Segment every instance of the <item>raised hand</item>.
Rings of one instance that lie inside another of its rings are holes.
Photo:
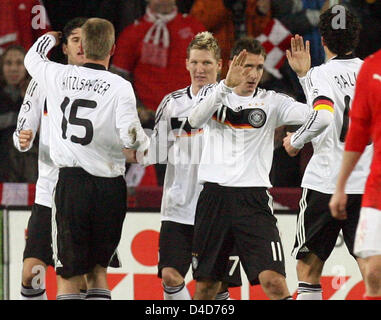
[[[307,73],[311,66],[310,45],[309,41],[306,41],[305,46],[304,44],[303,37],[296,34],[291,40],[291,51],[286,49],[286,55],[290,66],[295,72],[299,77],[304,77]]]
[[[244,81],[246,77],[249,70],[245,69],[244,67],[246,60],[247,55],[247,51],[244,49],[237,55],[239,56],[234,56],[234,57],[229,67],[229,68],[225,81],[225,85],[231,88],[233,88],[237,86]]]

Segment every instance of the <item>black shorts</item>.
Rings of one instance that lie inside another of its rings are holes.
[[[47,265],[53,266],[53,256],[51,243],[51,208],[38,204],[34,204],[32,207],[32,212],[28,222],[26,235],[25,237],[26,243],[23,255],[23,261],[27,258],[36,258],[42,261]]]
[[[348,195],[347,208],[348,218],[345,220],[337,220],[332,217],[329,207],[329,202],[332,195],[318,192],[318,191],[306,189],[304,187],[300,203],[300,208],[297,219],[296,237],[292,254],[296,259],[301,259],[311,252],[317,256],[323,261],[327,260],[334,248],[341,229],[342,230],[344,241],[351,255],[354,256],[353,251],[354,240],[360,212],[362,195],[360,194],[354,194]]]
[[[194,227],[193,225],[183,224],[170,221],[162,221],[161,225],[159,241],[159,254],[158,277],[162,278],[162,269],[166,267],[171,267],[177,270],[184,279],[189,270],[192,260],[192,247]],[[233,257],[229,257],[229,271],[234,271],[226,274],[224,280],[231,287],[242,286],[239,263],[234,255]]]
[[[221,281],[226,273],[228,266],[227,262],[232,253],[234,247],[237,252],[248,279],[252,285],[259,283],[258,276],[262,271],[271,270],[279,273],[285,276],[285,267],[283,249],[278,229],[276,225],[277,221],[272,210],[272,199],[266,188],[248,187],[225,187],[212,183],[205,183],[197,203],[192,256],[193,277],[197,280],[202,279],[210,279]]]
[[[60,168],[59,176],[55,191],[54,201],[55,205],[52,212],[53,216],[53,251],[56,270],[57,274],[65,278],[88,273],[97,265],[107,267],[119,243],[127,207],[127,193],[125,180],[122,176],[111,178],[98,177],[91,175],[81,168]]]

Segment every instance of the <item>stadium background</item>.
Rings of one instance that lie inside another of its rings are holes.
[[[159,231],[160,227],[160,199],[162,191],[160,187],[137,187],[135,195],[129,198],[130,208],[127,213],[124,225],[122,238],[118,249],[118,253],[122,263],[122,268],[109,268],[108,280],[114,300],[162,300],[162,287],[156,273]],[[34,185],[19,183],[0,184],[1,223],[0,228],[2,243],[0,254],[1,261],[0,270],[1,299],[7,299],[14,300],[18,299],[21,278],[22,254],[24,248],[26,227],[34,197]],[[343,300],[360,300],[364,292],[364,285],[354,260],[348,253],[340,235],[334,251],[328,260],[323,272],[322,283],[324,299]],[[284,248],[284,258],[286,262],[287,281],[291,292],[295,295],[297,281],[295,269],[296,261],[290,255],[294,239],[296,223],[296,214],[301,190],[297,188],[272,188],[270,191],[274,198],[274,206]],[[232,299],[251,300],[268,300],[259,286],[249,286],[243,271],[243,284],[241,288],[231,288]],[[54,300],[56,290],[54,269],[49,267],[46,276],[48,298]],[[194,293],[194,282],[189,271],[185,280],[190,292]]]
[[[125,223],[121,248],[119,252],[124,266],[120,269],[110,269],[110,285],[115,299],[162,299],[162,294],[159,280],[156,275],[158,229],[160,224],[160,203],[162,190],[160,185],[141,184],[129,189],[130,193],[128,198],[129,208]],[[31,183],[0,181],[0,299],[17,299],[20,283],[22,261],[21,256],[25,242],[24,238],[27,221],[34,198],[35,186]],[[295,262],[290,255],[296,224],[296,215],[301,190],[298,186],[305,166],[311,153],[309,144],[305,152],[295,160],[287,157],[279,144],[275,151],[272,178],[277,177],[272,190],[275,202],[275,213],[278,218],[285,251],[286,266],[290,291],[294,293],[296,287]],[[45,5],[49,19],[51,29],[61,30],[65,23],[76,16],[96,16],[107,18],[113,22],[118,34],[126,26],[144,13],[145,0],[78,0],[74,1],[68,0],[0,0],[1,5],[11,2],[18,4],[18,8],[25,8],[25,4],[30,4],[30,8],[41,3]],[[339,238],[335,249],[328,261],[323,273],[323,297],[333,299],[361,299],[364,291],[364,286],[356,266]],[[352,7],[360,14],[363,27],[358,55],[363,58],[381,47],[381,0],[344,0],[340,1]],[[25,14],[15,22],[9,21],[11,15],[0,7],[0,41],[2,34],[2,28],[9,29],[17,26],[21,28],[20,34],[26,39],[30,28],[31,17]],[[258,287],[251,287],[246,282],[241,289],[233,289],[232,297],[237,299],[266,299]],[[177,0],[179,12],[188,13],[196,0]],[[287,15],[275,16],[291,28],[297,17],[301,17],[305,10],[297,16]],[[320,8],[325,0],[299,0],[303,5],[312,9]],[[58,61],[64,60],[60,47],[52,52],[52,59]],[[271,0],[273,4],[283,8],[292,0]],[[53,281],[48,281],[48,297],[55,298]],[[246,1],[217,0],[232,9],[233,4]],[[192,293],[194,284],[188,274],[186,281]],[[50,268],[47,277],[54,280],[54,271]],[[241,27],[242,20],[236,18],[235,26]],[[0,42],[0,52],[4,43]],[[314,63],[321,64],[318,58]],[[255,0],[246,0],[252,4]],[[25,47],[31,44],[26,42]]]

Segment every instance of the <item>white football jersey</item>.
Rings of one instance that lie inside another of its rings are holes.
[[[317,67],[311,68],[305,77],[301,79],[302,85],[309,104],[315,107],[324,106],[329,108],[333,108],[333,120],[329,125],[322,133],[311,140],[314,151],[312,156],[306,168],[302,182],[302,187],[329,194],[334,193],[337,180],[341,165],[345,142],[345,138],[349,125],[349,113],[354,94],[357,75],[363,62],[361,59],[350,56],[348,57],[336,57]],[[346,193],[351,194],[359,194],[363,193],[373,154],[373,148],[370,144],[364,152],[352,173],[346,185]],[[299,136],[303,139],[303,130],[299,130],[294,134]]]
[[[131,84],[121,77],[106,70],[103,66],[96,64],[86,64],[82,66],[64,65],[52,62],[47,59],[46,55],[55,43],[55,38],[51,35],[41,36],[28,52],[25,58],[25,65],[28,71],[32,75],[47,94],[47,103],[49,116],[50,136],[50,156],[57,167],[80,167],[95,176],[108,177],[114,177],[125,174],[125,158],[122,152],[122,147],[133,148],[134,143],[128,132],[131,125],[138,123],[142,131],[137,113],[135,96]]]
[[[38,179],[36,183],[36,188],[35,203],[46,206],[51,208],[52,204],[52,194],[58,178],[58,169],[53,163],[50,157],[49,150],[49,123],[46,102],[46,95],[36,81],[32,79],[27,89],[24,100],[19,112],[17,126],[16,130],[13,135],[14,144],[17,149],[22,152],[26,152],[33,146],[33,142],[37,132],[39,131],[38,171]],[[18,137],[20,130],[30,130],[33,132],[33,138],[28,149],[21,150]]]
[[[187,123],[187,118],[194,102],[196,97],[192,95],[191,85],[187,87],[169,94],[163,99],[156,112],[156,122],[153,133],[150,138],[151,140],[148,156],[151,163],[167,163],[165,177],[163,187],[163,193],[161,205],[161,219],[174,222],[193,225],[198,197],[202,189],[202,185],[198,183],[197,177],[202,147],[202,130],[192,130]]]
[[[239,96],[233,92],[223,96],[222,92],[224,85],[222,81],[218,84],[210,85],[202,88],[198,94],[198,104],[194,107],[201,111],[206,109],[206,105],[214,103],[217,110],[204,126],[204,143],[199,171],[199,183],[212,182],[217,183],[223,186],[238,187],[272,187],[269,177],[272,164],[274,145],[274,132],[276,128],[285,125],[296,125],[304,123],[310,112],[310,107],[297,101],[286,95],[258,88],[250,97]]]

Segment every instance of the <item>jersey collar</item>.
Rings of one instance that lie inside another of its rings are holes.
[[[352,52],[351,54],[345,55],[339,55],[335,56],[332,60],[346,60],[356,58],[356,57]]]
[[[106,69],[103,65],[92,63],[86,63],[82,66],[85,67],[98,70],[106,70]]]
[[[191,88],[192,86],[191,85],[187,87],[187,94],[190,99],[192,99],[193,94],[192,93]]]

